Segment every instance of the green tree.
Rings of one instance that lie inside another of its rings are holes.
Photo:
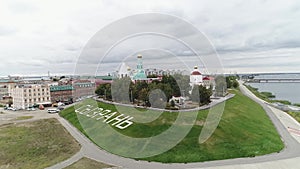
[[[149,92],[147,88],[143,88],[139,93],[138,98],[138,100],[143,101],[144,104],[148,104],[146,103],[149,102],[148,97],[148,92]]]
[[[200,84],[199,89],[200,103],[205,104],[207,104],[211,102],[210,98],[212,94],[212,89],[210,88],[207,89],[207,88],[201,85]]]
[[[234,80],[233,84],[231,85],[235,88],[238,88],[239,86],[239,82],[238,84],[237,80]]]
[[[111,84],[107,83],[108,84],[102,84],[97,87],[95,91],[95,93],[99,96],[101,96],[105,99],[109,99],[110,101],[112,99],[111,90]]]
[[[218,75],[215,79],[216,86],[215,88],[215,92],[216,96],[224,96],[226,92],[227,88],[226,80],[224,76],[219,75],[219,77]]]
[[[201,85],[199,86],[195,85],[193,88],[191,96],[191,100],[194,102],[200,103],[198,104],[200,105],[207,104],[211,102],[210,98],[212,94],[212,90],[211,88],[207,89],[206,87]]]
[[[129,77],[125,77],[120,79],[115,79],[112,84],[112,92],[113,100],[117,102],[128,103],[130,103],[129,92],[130,87],[131,83],[131,79]]]

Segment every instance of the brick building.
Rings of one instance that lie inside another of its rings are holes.
[[[96,87],[95,83],[88,80],[76,80],[78,81],[74,81],[73,84],[74,90],[73,94],[73,98],[76,100],[77,99],[84,98],[86,97],[95,95],[95,91]]]
[[[72,101],[73,99],[73,95],[74,87],[71,85],[61,85],[57,86],[50,86],[50,90],[51,100],[52,103],[59,102],[65,102]]]

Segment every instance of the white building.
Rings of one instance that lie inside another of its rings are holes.
[[[50,89],[48,85],[38,84],[25,84],[21,85],[17,85],[14,89],[13,87],[11,95],[13,99],[13,107],[19,109],[24,109],[28,107],[30,107],[36,104],[51,104],[50,91]]]
[[[195,66],[193,71],[191,72],[190,77],[190,84],[191,86],[198,85],[202,85],[203,83],[203,78],[201,72],[199,71],[197,66]]]
[[[130,67],[126,65],[127,64],[123,62],[120,67],[117,73],[119,78],[130,77],[132,76],[132,73]]]

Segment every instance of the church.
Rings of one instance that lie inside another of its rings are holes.
[[[194,66],[194,70],[191,72],[190,77],[190,86],[201,85],[206,86],[204,87],[209,88],[211,85],[213,88],[213,90],[215,85],[214,80],[214,78],[210,76],[203,76],[201,72],[199,70],[197,66]]]

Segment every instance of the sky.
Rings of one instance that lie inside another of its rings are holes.
[[[203,1],[199,0],[153,0],[149,1],[139,0],[91,0],[87,1],[83,0],[0,0],[0,65],[1,69],[0,76],[15,75],[35,75],[51,73],[52,75],[71,74],[75,71],[76,65],[86,46],[97,33],[110,24],[129,16],[146,13],[161,13],[180,18],[190,23],[205,35],[217,53],[223,66],[224,71],[228,73],[263,72],[300,72],[300,2],[296,0],[283,1],[275,0],[259,0],[245,1],[229,0],[225,2],[214,0]],[[127,40],[131,45],[120,45],[117,51],[105,60],[108,65],[115,62],[115,58],[119,56],[128,55],[124,50],[142,42],[149,45],[158,44],[165,45],[164,40],[155,41],[155,37],[147,42],[145,38],[141,40]],[[176,59],[165,58],[163,62],[169,70],[173,67],[180,69]],[[177,59],[185,59],[192,62],[194,58],[183,51],[175,52]],[[158,57],[148,59],[144,66],[154,67]],[[117,69],[116,65],[103,68],[101,73],[110,72]],[[164,29],[174,31],[179,35],[183,33],[183,29],[175,29],[170,22],[171,28]],[[180,49],[165,40],[170,51]],[[168,51],[159,51],[157,56],[167,55]],[[140,51],[135,48],[136,51],[131,51],[131,55],[135,55]],[[159,20],[153,20],[152,25],[159,25],[162,23],[154,23]],[[104,44],[110,40],[103,39],[100,43]],[[119,27],[120,31],[128,28]],[[200,63],[194,63],[200,66]]]

